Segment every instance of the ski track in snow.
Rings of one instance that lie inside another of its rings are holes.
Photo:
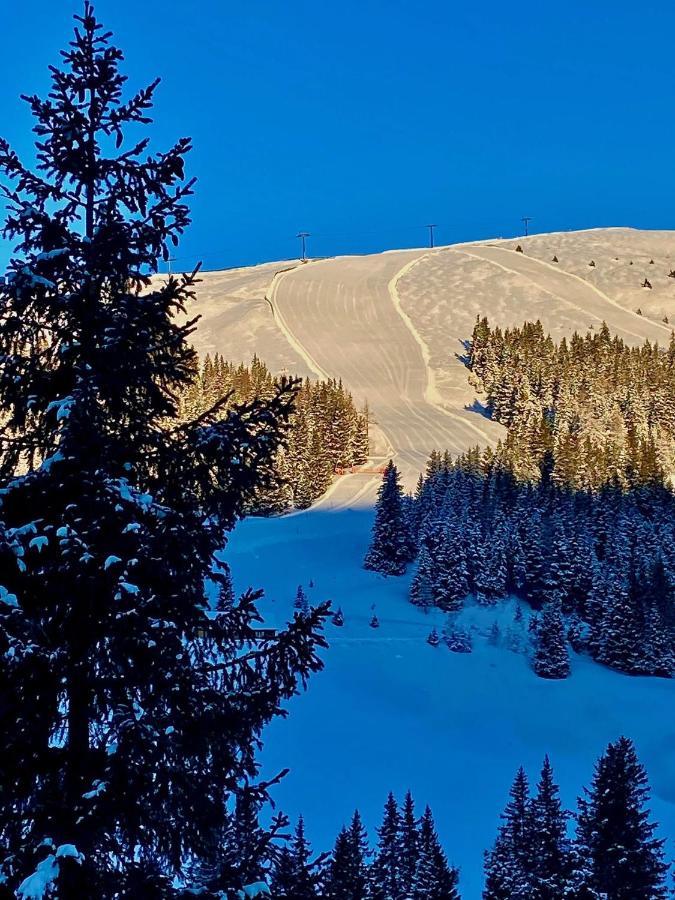
[[[428,351],[410,319],[401,307],[397,293],[397,282],[428,255],[430,251],[416,250],[362,257],[316,261],[276,276],[269,297],[277,321],[292,346],[319,378],[340,377],[360,401],[367,401],[377,423],[391,446],[407,487],[412,487],[432,449],[460,452],[477,443],[490,443],[490,436],[475,422],[476,414],[468,411],[452,411],[441,403],[428,362]]]

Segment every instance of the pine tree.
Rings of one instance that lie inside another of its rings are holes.
[[[427,643],[434,647],[439,646],[440,642],[440,638],[438,634],[437,630],[434,626],[427,639]]]
[[[411,584],[410,595],[411,602],[425,611],[427,611],[434,606],[434,586],[437,578],[436,570],[429,546],[429,538],[422,539],[417,567]]]
[[[328,900],[367,900],[369,889],[367,858],[369,854],[366,834],[359,814],[356,810],[349,829],[343,828],[338,836],[329,866],[326,879],[325,896]]]
[[[312,854],[310,846],[305,835],[303,816],[300,816],[290,846],[282,851],[279,857],[279,861],[272,875],[271,886],[272,896],[281,900],[312,900],[320,895],[318,889],[320,882],[320,870],[325,858],[322,856],[312,862],[311,858]]]
[[[448,865],[447,859],[441,847],[436,831],[431,811],[428,805],[419,823],[418,836],[418,861],[414,883],[414,890],[411,896],[416,900],[459,900],[459,894],[457,888],[459,877],[458,870]]]
[[[562,900],[566,897],[571,878],[572,864],[570,843],[566,833],[566,825],[569,814],[563,810],[559,797],[559,790],[553,779],[553,771],[547,756],[544,761],[536,796],[532,803],[533,825],[533,846],[532,850],[533,868],[533,900]]]
[[[341,628],[344,624],[344,616],[341,607],[338,608],[333,615],[331,620],[334,625]]]
[[[378,830],[378,844],[375,858],[371,870],[371,892],[373,900],[397,900],[401,895],[402,876],[401,867],[402,854],[401,831],[401,816],[394,796],[390,793],[386,802],[382,825]]]
[[[400,891],[403,896],[412,896],[419,859],[419,839],[413,799],[409,790],[405,796],[401,816],[401,829],[400,842],[401,846],[400,867]]]
[[[570,671],[569,658],[566,644],[565,631],[559,600],[551,600],[544,608],[538,623],[534,661],[534,670],[540,677],[552,679],[559,679],[568,677]]]
[[[533,873],[534,819],[527,778],[522,767],[517,774],[510,792],[510,799],[502,816],[503,823],[494,846],[486,855],[485,864],[486,885],[483,895],[484,900],[531,900],[534,880]]]
[[[579,801],[579,810],[577,830],[577,855],[586,865],[585,886],[613,900],[632,900],[642,897],[658,900],[667,896],[665,881],[668,867],[664,862],[664,841],[653,837],[657,826],[649,821],[649,810],[645,807],[650,796],[646,773],[639,761],[633,743],[624,736],[610,745],[596,765],[592,786]]]
[[[412,557],[411,545],[403,512],[402,495],[398,471],[391,460],[387,465],[378,497],[372,541],[364,562],[365,568],[386,574],[397,575],[403,574]]]
[[[122,150],[126,130],[147,124],[156,82],[123,103],[122,58],[86,3],[60,70],[53,68],[49,98],[28,97],[39,137],[37,171],[28,171],[5,141],[0,141],[0,170],[10,184],[4,234],[17,248],[0,292],[1,521],[0,703],[0,827],[5,885],[12,892],[40,865],[54,868],[59,898],[171,895],[184,860],[205,855],[228,824],[228,799],[235,786],[256,776],[255,739],[299,682],[321,665],[315,654],[324,607],[257,652],[255,668],[239,661],[241,643],[251,637],[256,595],[250,592],[216,617],[206,615],[205,579],[227,582],[213,555],[249,501],[273,476],[272,459],[292,409],[294,386],[278,390],[270,400],[241,405],[220,419],[218,408],[179,426],[176,395],[195,378],[195,357],[187,342],[195,322],[183,316],[193,293],[195,274],[150,281],[189,222],[183,160],[191,145],[185,137],[166,153],[149,154],[146,140]]]

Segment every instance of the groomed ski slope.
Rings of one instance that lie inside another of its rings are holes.
[[[302,583],[313,602],[329,599],[346,613],[342,630],[329,625],[330,648],[325,654],[326,668],[290,706],[290,717],[268,728],[263,759],[267,774],[290,765],[291,773],[274,794],[280,806],[293,817],[303,812],[315,849],[329,849],[339,829],[358,805],[374,838],[387,792],[411,789],[420,807],[430,802],[451,860],[460,866],[463,898],[481,897],[483,851],[492,842],[515,770],[522,763],[535,781],[544,755],[549,753],[567,805],[572,808],[583,785],[589,783],[594,762],[609,741],[624,733],[634,739],[651,778],[654,813],[675,857],[675,726],[672,721],[675,681],[627,677],[575,656],[568,680],[552,683],[535,678],[524,655],[487,644],[486,635],[497,615],[506,634],[514,613],[508,604],[494,612],[469,609],[463,614],[474,628],[474,653],[465,657],[425,642],[432,625],[442,626],[441,615],[421,613],[407,601],[408,577],[388,579],[362,570],[379,478],[368,472],[342,477],[312,509],[280,518],[244,520],[234,532],[226,553],[238,590],[253,585],[266,589],[262,610],[267,621],[280,624],[290,617],[296,588]],[[263,327],[251,336],[249,328],[214,329],[212,315],[218,308],[218,292],[211,291],[205,324],[211,347],[236,360],[252,345],[259,356],[297,360],[296,372],[341,378],[359,399],[367,399],[375,417],[378,460],[394,455],[410,488],[433,447],[458,451],[497,440],[503,431],[484,417],[460,358],[477,314],[505,328],[537,317],[555,338],[596,327],[604,320],[630,344],[670,339],[661,314],[675,315],[675,280],[667,278],[675,235],[659,232],[656,251],[650,245],[650,233],[615,229],[521,239],[526,254],[515,253],[516,242],[497,242],[316,261],[285,271],[271,267],[257,273],[250,294]],[[659,284],[658,300],[651,298],[651,318],[635,313],[644,266]],[[382,626],[375,631],[368,626],[373,603]],[[586,256],[597,261],[588,273]],[[549,261],[557,253],[559,269]]]

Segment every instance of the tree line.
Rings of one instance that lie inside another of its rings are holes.
[[[617,336],[612,337],[605,322],[598,331],[562,339],[558,345],[544,332],[540,321],[505,330],[490,327],[487,318],[478,318],[467,346],[466,360],[475,387],[484,395],[487,414],[508,428],[508,436],[495,452],[520,479],[537,480],[547,470],[555,483],[583,490],[596,489],[609,482],[631,487],[666,481],[675,471],[675,408],[671,400],[675,394],[675,334],[666,350],[648,341],[639,347],[629,347]]]
[[[306,379],[300,385],[294,397],[294,406],[287,422],[283,441],[274,454],[273,465],[275,477],[272,483],[259,490],[251,503],[250,512],[279,513],[293,507],[304,509],[328,489],[336,472],[365,463],[368,456],[368,409],[358,410],[351,395],[339,380],[313,381]],[[281,386],[289,384],[290,380],[282,376],[274,376],[263,362],[255,356],[249,366],[232,364],[216,353],[212,358],[208,353],[202,363],[195,361],[193,379],[178,393],[179,420],[190,421],[204,414],[226,397],[229,401],[220,407],[223,415],[238,405],[273,398]]]
[[[675,497],[669,489],[657,484],[630,491],[608,485],[597,491],[576,491],[557,485],[549,475],[534,482],[521,482],[491,450],[475,450],[456,458],[433,453],[414,496],[403,496],[396,467],[390,462],[380,488],[372,539],[364,565],[386,574],[401,574],[415,558],[417,562],[411,585],[411,602],[423,608],[437,607],[451,613],[459,611],[469,595],[488,607],[513,594],[527,601],[536,613],[532,621],[535,671],[545,677],[565,677],[569,672],[568,646],[579,652],[588,652],[600,663],[628,673],[671,676],[675,665],[675,576],[670,549],[675,539]]]
[[[596,765],[590,786],[583,790],[574,813],[564,809],[548,756],[533,794],[523,767],[517,771],[493,846],[485,854],[484,900],[662,900],[668,896],[666,881],[670,867],[665,861],[664,840],[654,836],[657,828],[648,807],[650,792],[646,772],[631,741],[624,737],[610,743]],[[197,873],[189,888],[190,895],[236,898],[239,892],[227,888],[234,884],[248,885],[279,900],[459,900],[460,869],[449,864],[437,834],[430,807],[419,817],[410,791],[400,805],[391,793],[387,799],[375,846],[371,847],[359,812],[339,831],[331,853],[313,854],[302,816],[291,835],[287,832],[288,819],[280,814],[275,821],[273,839],[259,826],[255,804],[237,804],[212,864]]]
[[[527,777],[522,767],[516,775],[495,844],[486,854],[484,900],[609,900],[664,900],[668,896],[667,877],[670,867],[664,859],[664,840],[654,837],[657,825],[651,821],[647,805],[649,794],[647,776],[631,741],[623,737],[610,744],[596,765],[591,785],[579,799],[576,815],[563,808],[550,762],[545,758],[535,795],[531,796]],[[574,836],[570,836],[568,825],[572,821],[575,827]]]

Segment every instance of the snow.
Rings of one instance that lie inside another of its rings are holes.
[[[37,865],[35,872],[29,876],[22,882],[17,891],[17,896],[23,900],[40,900],[51,893],[51,887],[58,877],[59,873],[59,859],[72,858],[81,863],[83,857],[74,845],[70,844],[59,845],[55,853],[51,853]]]
[[[103,781],[97,780],[94,782],[94,786],[92,790],[83,794],[82,796],[84,800],[94,799],[104,793],[107,787],[107,783]]]
[[[246,886],[242,890],[238,892],[239,897],[243,900],[247,898],[252,898],[264,896],[271,896],[269,888],[265,882],[257,882]]]
[[[675,681],[625,676],[573,654],[571,678],[557,682],[536,678],[525,656],[511,651],[514,623],[515,600],[489,609],[469,607],[457,623],[473,633],[473,653],[461,655],[425,642],[433,625],[441,634],[446,616],[436,610],[426,614],[409,603],[406,595],[412,575],[387,578],[361,569],[373,516],[367,502],[349,499],[363,493],[364,475],[343,478],[328,500],[305,512],[270,519],[250,518],[236,526],[226,553],[238,592],[252,585],[266,588],[261,610],[267,621],[279,623],[291,618],[297,584],[304,584],[312,604],[328,599],[345,613],[344,627],[326,626],[330,647],[324,654],[326,669],[310,679],[309,690],[289,703],[290,717],[272,724],[265,733],[263,759],[265,776],[290,765],[291,772],[273,794],[280,808],[295,818],[302,812],[316,850],[328,850],[356,807],[361,810],[373,841],[387,794],[391,789],[400,797],[410,787],[419,810],[430,803],[451,862],[460,865],[462,896],[467,900],[481,897],[483,851],[493,842],[514,773],[522,763],[534,781],[548,752],[566,804],[574,809],[578,794],[590,781],[594,762],[609,742],[624,734],[634,739],[653,788],[652,807],[672,857],[675,837],[675,763],[672,752],[675,730],[667,711],[675,705]],[[496,619],[502,636],[497,647],[487,637]],[[368,626],[373,602],[381,625],[376,631]]]
[[[69,252],[68,248],[60,248],[41,252],[36,256],[36,261],[46,261],[51,260],[58,257],[66,254]]]
[[[119,581],[119,586],[122,590],[129,594],[135,595],[139,593],[139,589],[137,585],[123,581]]]
[[[110,567],[114,565],[122,562],[121,558],[118,556],[110,554],[105,560],[103,568],[107,571]]]
[[[29,547],[35,549],[40,553],[44,547],[48,546],[49,541],[47,537],[43,535],[43,536],[34,537],[29,543]]]
[[[18,601],[17,596],[13,593],[9,592],[6,586],[0,585],[0,603],[3,603],[8,606],[14,607],[18,607]]]

